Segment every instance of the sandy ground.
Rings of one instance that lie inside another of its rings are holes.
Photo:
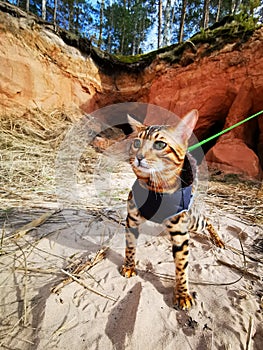
[[[216,222],[220,222],[220,234],[228,245],[226,250],[216,249],[205,236],[193,236],[191,243],[190,266],[190,287],[197,295],[195,307],[188,312],[172,309],[172,300],[174,268],[169,240],[158,225],[146,224],[142,229],[137,252],[137,276],[129,279],[123,278],[118,271],[123,261],[125,204],[121,201],[116,212],[103,209],[83,210],[71,209],[55,212],[56,203],[45,204],[51,209],[15,208],[1,211],[1,223],[2,229],[0,267],[1,349],[90,349],[144,350],[173,349],[179,350],[194,349],[262,349],[263,340],[262,301],[263,288],[262,283],[263,262],[262,257],[262,228],[258,225],[249,223],[223,211],[212,214]],[[90,260],[77,276],[78,280],[65,285],[55,294],[51,290],[68,277],[63,271],[74,274],[74,268]],[[52,215],[37,227],[26,229],[22,226],[48,212]],[[97,263],[92,262],[100,248],[104,253]]]

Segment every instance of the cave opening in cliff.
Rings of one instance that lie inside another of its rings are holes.
[[[122,123],[124,124],[120,124],[116,126],[118,128],[122,130],[126,136],[130,135],[133,131],[133,130],[130,124],[128,123]]]
[[[263,145],[260,139],[260,131],[259,122],[257,118],[249,121],[248,121],[246,126],[244,129],[244,140],[246,145],[255,152],[256,155],[258,156],[261,168],[263,169]],[[255,113],[250,113],[251,115]]]
[[[217,120],[207,128],[199,131],[199,133],[197,130],[196,136],[200,142],[214,135],[215,135],[223,130],[225,122],[225,118],[224,118],[220,120]],[[199,149],[193,150],[191,153],[197,161],[198,165],[199,164],[201,163],[203,159],[203,155],[205,155],[216,143],[219,137],[219,136],[215,138],[202,145],[203,154],[201,153]]]

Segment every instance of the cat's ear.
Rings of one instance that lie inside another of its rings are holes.
[[[145,126],[141,123],[132,117],[128,114],[127,113],[127,118],[128,122],[133,130],[134,131],[138,132],[145,128]]]
[[[188,143],[187,142],[191,136],[196,125],[198,118],[198,112],[195,108],[194,110],[192,110],[184,116],[177,126],[177,131],[179,131],[179,133],[183,142],[186,143]]]

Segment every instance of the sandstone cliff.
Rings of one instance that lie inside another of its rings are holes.
[[[134,101],[151,103],[166,108],[180,116],[193,108],[199,109],[200,117],[195,133],[200,140],[213,134],[258,111],[263,109],[263,27],[252,32],[239,27],[226,30],[217,29],[195,37],[190,41],[181,46],[175,45],[166,50],[144,56],[137,62],[126,64],[108,57],[102,53],[98,54],[95,49],[81,50],[69,45],[48,24],[39,24],[35,17],[29,16],[20,11],[18,19],[5,12],[0,12],[0,114],[24,115],[25,111],[37,108],[46,112],[61,108],[79,108],[85,112],[90,112],[110,104]],[[223,172],[242,174],[251,178],[260,178],[263,165],[263,115],[235,129],[219,138],[216,143],[211,143],[204,147],[207,159],[211,167]],[[145,119],[145,123],[173,123],[172,117],[162,118],[148,111]]]

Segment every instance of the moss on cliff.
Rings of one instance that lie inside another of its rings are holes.
[[[227,16],[222,21],[215,24],[206,30],[204,30],[196,34],[190,39],[180,44],[176,44],[153,51],[146,54],[131,56],[126,56],[106,54],[99,50],[92,47],[91,52],[92,56],[102,69],[107,69],[107,73],[110,74],[113,70],[135,71],[139,71],[150,65],[156,57],[167,62],[174,64],[176,63],[185,66],[194,62],[199,47],[203,45],[204,49],[201,52],[201,57],[210,55],[212,52],[221,50],[226,44],[234,43],[233,50],[238,50],[242,44],[247,41],[258,27],[250,18],[243,20],[236,16]],[[102,58],[107,61],[102,62]]]

